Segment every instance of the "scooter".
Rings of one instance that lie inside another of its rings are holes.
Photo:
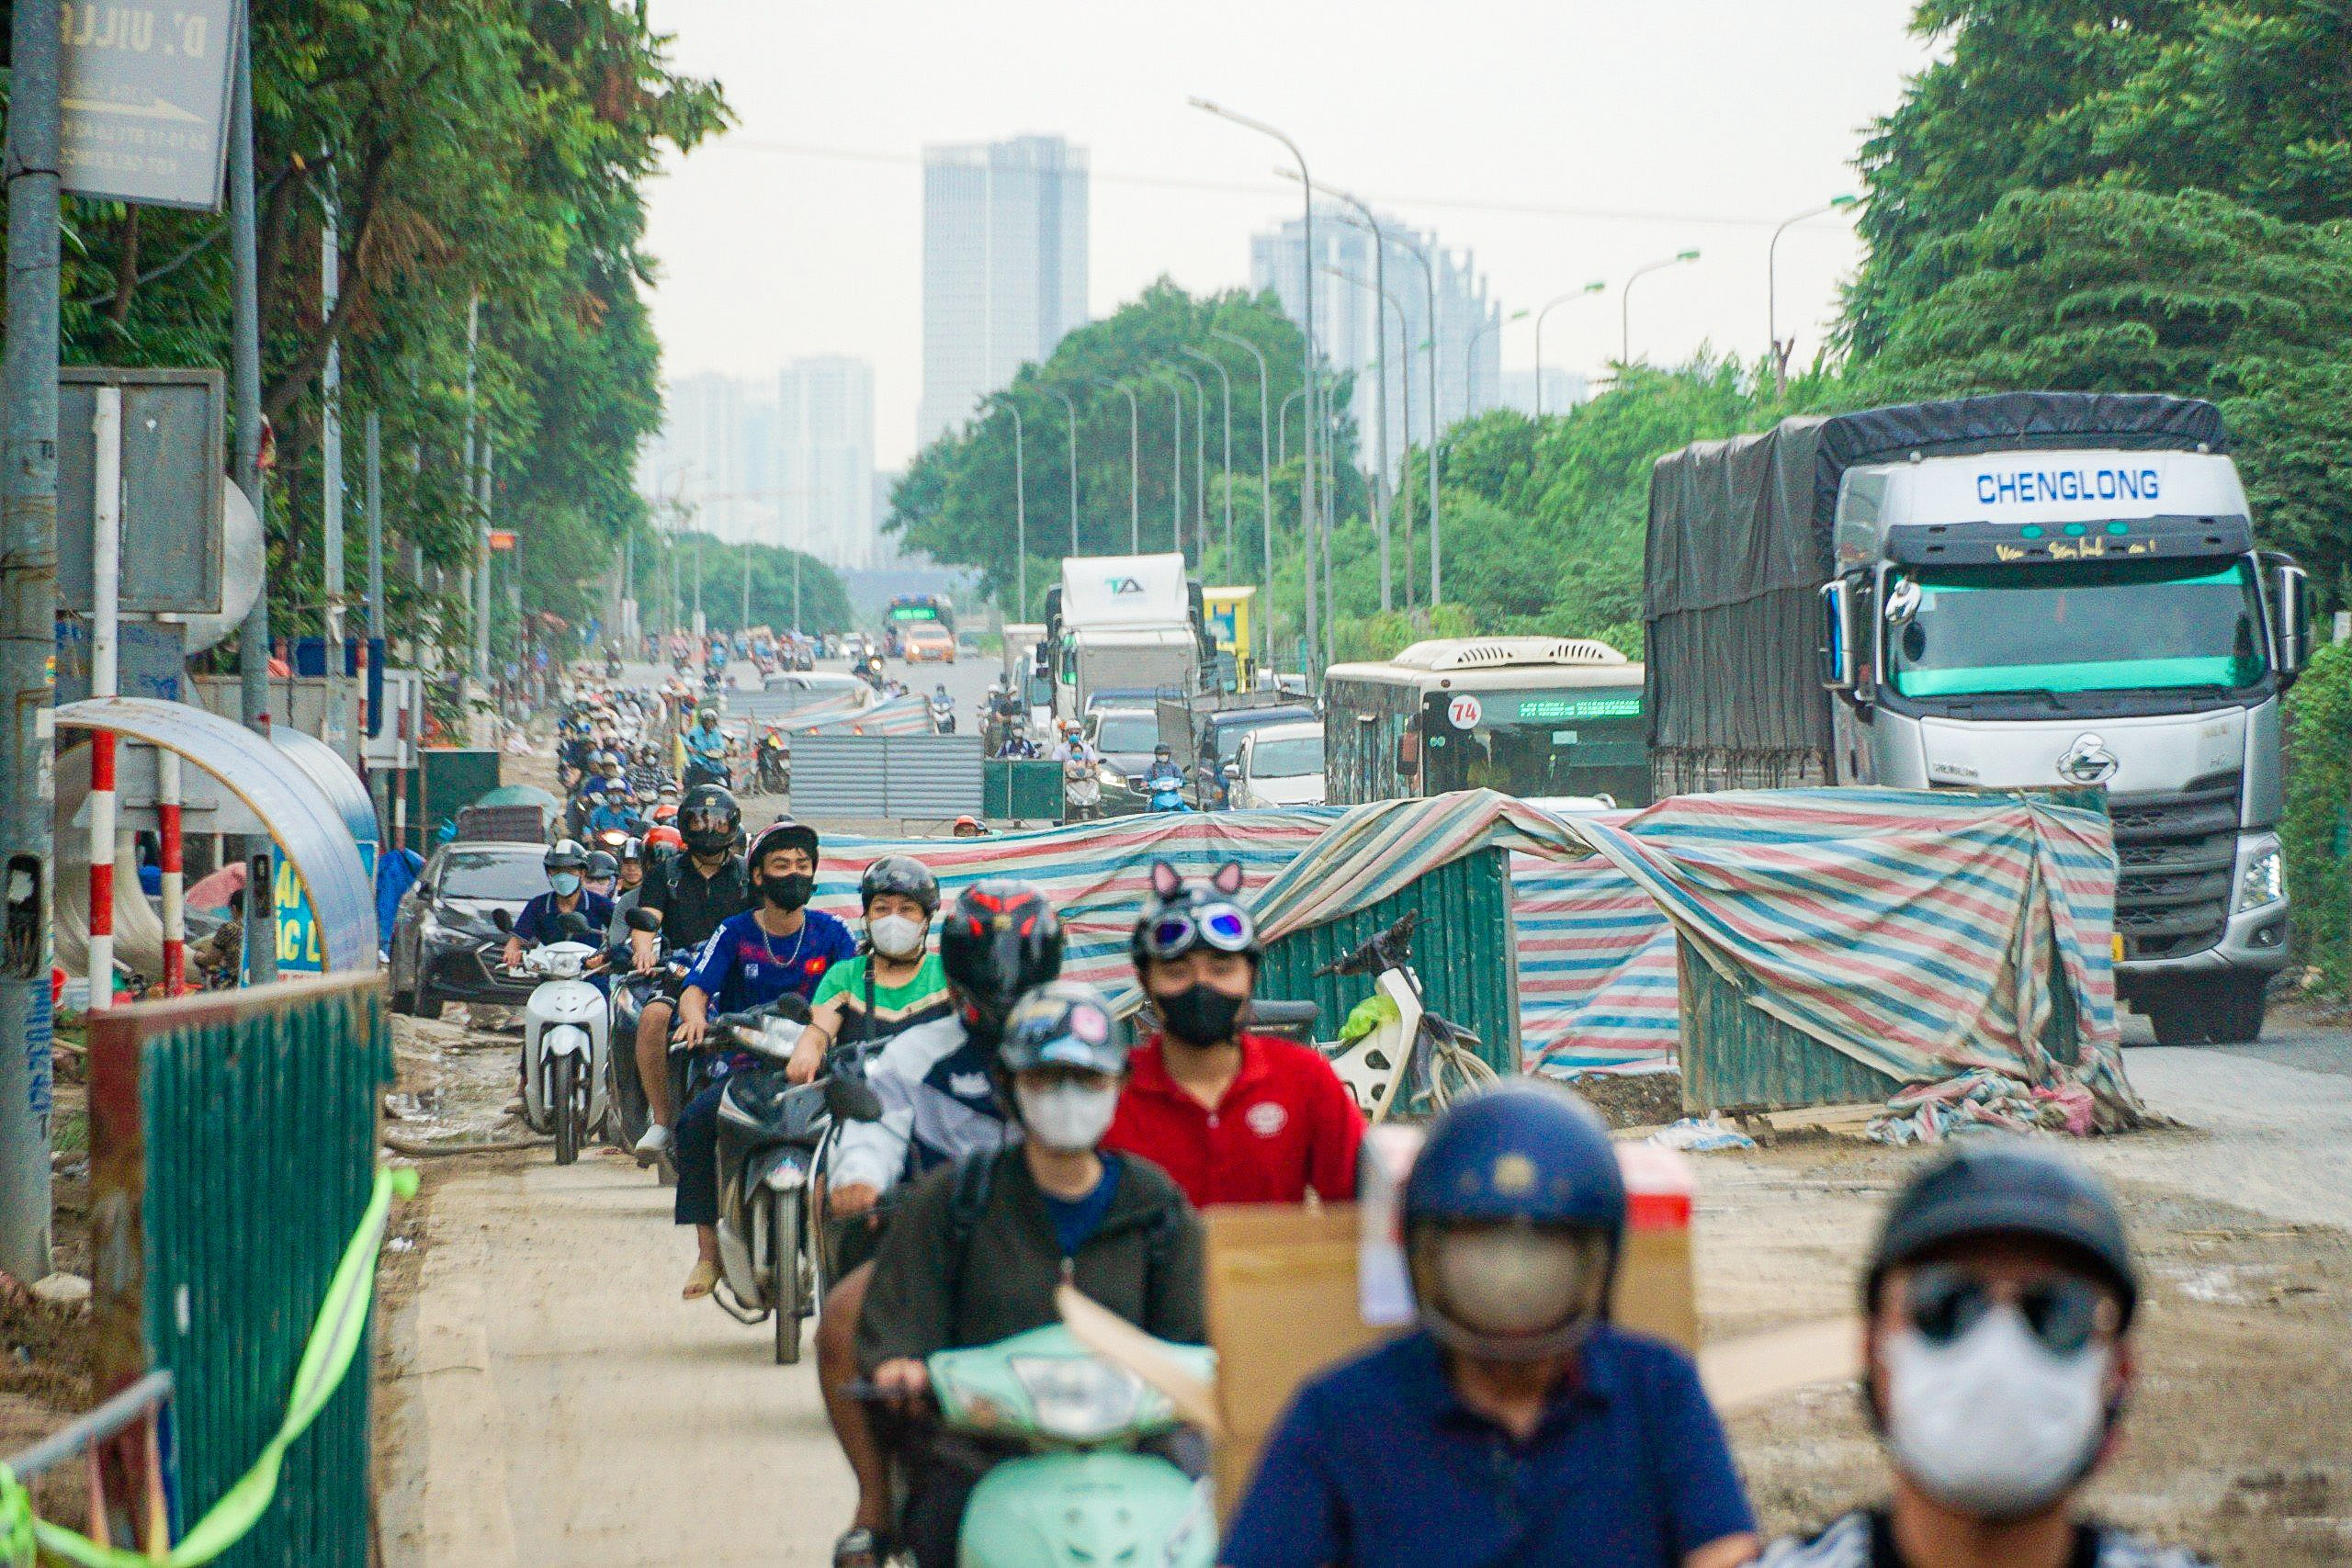
[[[647,975],[628,973],[629,955],[625,946],[613,955],[616,970],[611,994],[608,1037],[617,1047],[607,1053],[607,1113],[604,1122],[605,1136],[612,1145],[626,1152],[632,1149],[650,1124],[650,1102],[637,1067],[634,1044],[644,1007],[655,996],[664,996],[674,1001],[691,962],[692,951],[681,949],[664,955]],[[658,931],[662,920],[655,910],[631,908],[623,919],[631,931]]]
[[[773,1322],[775,1361],[787,1366],[800,1359],[803,1325],[822,1296],[816,1224],[810,1211],[833,1128],[840,1121],[878,1118],[882,1108],[864,1081],[840,1076],[796,1087],[780,1070],[798,1042],[808,1014],[805,1001],[788,997],[754,1012],[722,1015],[713,1024],[775,1065],[729,1075],[722,1090],[717,1114],[718,1239],[722,1277],[713,1297],[724,1311],[744,1323]]]
[[[1498,1077],[1495,1069],[1478,1055],[1479,1037],[1427,1009],[1421,983],[1410,964],[1410,938],[1419,921],[1419,911],[1409,912],[1349,953],[1314,971],[1315,976],[1373,975],[1382,1016],[1367,1032],[1320,1046],[1369,1122],[1380,1122],[1401,1102],[1436,1113],[1454,1100]]]
[[[1063,1325],[1053,1324],[983,1347],[936,1352],[925,1361],[939,1425],[989,1450],[1016,1453],[987,1472],[970,1495],[956,1539],[960,1568],[1072,1568],[1102,1563],[1149,1562],[1173,1568],[1212,1568],[1217,1542],[1209,1483],[1191,1478],[1169,1459],[1136,1450],[1147,1440],[1174,1431],[1181,1424],[1170,1400],[1129,1371],[1094,1356]],[[1154,1341],[1151,1348],[1184,1371],[1205,1381],[1213,1375],[1215,1354],[1204,1348]]]
[[[935,733],[945,735],[956,733],[956,716],[952,699],[935,696],[928,700],[928,710]]]
[[[1148,812],[1153,814],[1189,813],[1193,808],[1183,798],[1184,779],[1181,773],[1169,773],[1154,776],[1143,776],[1133,781],[1136,788],[1148,792]]]
[[[606,996],[584,976],[588,961],[599,953],[585,920],[576,914],[563,918],[567,940],[532,949],[515,967],[500,966],[503,975],[539,981],[526,1004],[522,1059],[526,1125],[536,1133],[553,1135],[557,1164],[573,1164],[585,1135],[605,1119],[608,1014]],[[502,932],[512,933],[513,919],[503,908],[492,916]]]
[[[756,770],[761,793],[774,795],[789,793],[789,755],[778,733],[772,729],[763,736],[755,753]]]
[[[731,771],[723,761],[690,754],[684,769],[683,781],[684,788],[691,789],[701,784],[714,784],[723,788],[731,788]]]

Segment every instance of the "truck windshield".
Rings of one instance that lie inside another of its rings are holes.
[[[1278,739],[1260,739],[1251,750],[1250,772],[1254,776],[1265,778],[1322,775],[1325,766],[1323,738],[1319,735]]]
[[[1649,778],[1642,692],[1633,689],[1558,689],[1430,694],[1422,713],[1427,749],[1427,794],[1483,787],[1521,797],[1609,795],[1622,804],[1638,804],[1648,799]]]
[[[2267,669],[2258,588],[2249,565],[2234,561],[2218,570],[2209,560],[2079,562],[1947,569],[1917,574],[1917,611],[1900,626],[1889,626],[1887,660],[1893,686],[1902,696],[1927,697],[2045,691],[2054,693],[2197,688],[2238,689],[2258,682]]]

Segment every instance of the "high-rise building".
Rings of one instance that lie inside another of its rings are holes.
[[[1064,335],[1087,321],[1089,186],[1086,152],[1057,137],[1032,136],[995,143],[929,147],[925,153],[924,307],[924,378],[917,439],[924,446],[970,418],[981,398],[1007,385],[1023,364],[1046,358]]]
[[[639,491],[651,500],[678,502],[687,509],[684,525],[729,539],[740,537],[752,522],[746,459],[746,397],[741,382],[720,374],[700,374],[678,378],[665,389],[663,429],[641,454],[639,468]]]
[[[1355,377],[1351,415],[1359,434],[1360,455],[1367,464],[1375,459],[1377,336],[1384,327],[1387,334],[1389,446],[1392,472],[1401,462],[1407,438],[1405,421],[1409,393],[1412,441],[1426,445],[1430,410],[1429,354],[1420,346],[1430,340],[1429,277],[1412,253],[1430,259],[1436,269],[1438,417],[1441,428],[1498,401],[1499,315],[1470,254],[1444,251],[1434,233],[1417,231],[1385,215],[1378,215],[1388,240],[1385,282],[1396,306],[1377,300],[1369,286],[1376,277],[1374,239],[1349,210],[1317,206],[1315,220],[1314,313],[1317,347],[1329,367]],[[1304,220],[1295,218],[1250,241],[1251,288],[1273,292],[1292,321],[1304,320]],[[1361,284],[1333,275],[1332,267],[1361,280]]]
[[[779,379],[775,413],[782,542],[837,567],[858,570],[874,564],[876,523],[874,506],[874,378],[870,363],[854,356],[828,355],[799,359],[786,367]]]
[[[1552,365],[1542,371],[1543,392],[1539,410],[1546,415],[1560,413],[1591,398],[1589,379],[1584,373]],[[1499,382],[1499,404],[1532,415],[1539,412],[1536,394],[1537,372],[1532,367],[1503,371]]]

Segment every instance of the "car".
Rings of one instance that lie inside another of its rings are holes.
[[[435,852],[398,908],[390,947],[390,987],[395,1010],[434,1020],[449,1001],[514,1007],[527,1001],[533,983],[503,979],[494,969],[506,938],[494,922],[494,910],[516,916],[531,897],[548,890],[545,843],[488,840],[453,842]]]
[[[1319,728],[1319,720],[1311,704],[1296,704],[1216,709],[1199,714],[1194,718],[1196,739],[1193,786],[1195,805],[1205,810],[1231,805],[1227,788],[1231,765],[1237,761],[1243,740],[1252,732],[1271,726],[1306,724]]]
[[[945,629],[935,623],[912,623],[900,628],[899,640],[902,656],[908,663],[933,661],[955,663],[957,656],[956,640]]]
[[[1240,808],[1281,808],[1325,804],[1326,789],[1323,728],[1320,722],[1289,722],[1266,725],[1250,731],[1241,739],[1235,761],[1227,765],[1232,804]]]
[[[777,672],[765,677],[762,689],[770,692],[808,692],[821,693],[854,692],[866,689],[866,683],[857,676],[842,671],[794,671]]]

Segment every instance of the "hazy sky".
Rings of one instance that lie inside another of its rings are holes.
[[[763,377],[803,354],[854,353],[877,367],[877,460],[894,468],[910,456],[921,379],[921,150],[926,143],[1057,132],[1090,149],[1093,165],[1090,310],[1099,318],[1163,273],[1193,291],[1247,282],[1249,235],[1297,210],[1296,188],[1274,177],[1279,145],[1186,106],[1197,94],[1279,125],[1299,141],[1316,173],[1475,253],[1506,313],[1601,278],[1611,291],[1555,310],[1545,326],[1545,363],[1595,371],[1618,349],[1620,279],[1641,264],[1697,246],[1701,261],[1644,278],[1632,298],[1636,356],[1679,359],[1704,342],[1758,355],[1767,341],[1766,247],[1773,222],[1856,186],[1850,164],[1865,124],[1892,107],[1929,51],[1905,30],[1910,0],[650,0],[682,70],[719,78],[741,122],[652,186],[650,243],[664,270],[654,305],[670,375],[712,370]],[[1792,229],[1779,248],[1781,316],[1808,358],[1857,249],[1841,217]],[[1532,365],[1532,321],[1504,328],[1506,368]]]

